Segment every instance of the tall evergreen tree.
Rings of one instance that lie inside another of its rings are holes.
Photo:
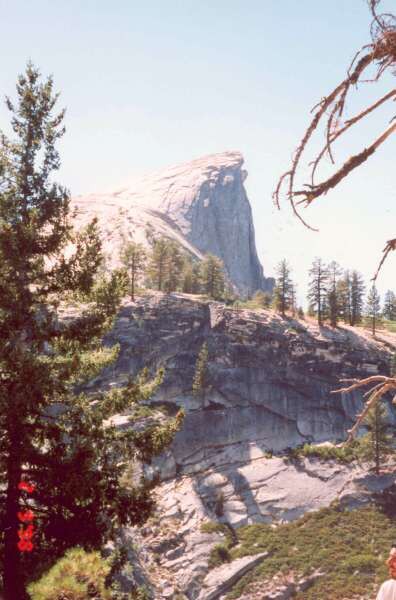
[[[396,319],[396,297],[394,291],[388,290],[385,294],[384,300],[383,313],[384,318],[392,321]]]
[[[132,301],[134,301],[137,281],[144,271],[147,259],[147,255],[143,245],[132,241],[126,241],[121,250],[121,261],[126,271],[129,282],[129,293]]]
[[[201,270],[202,288],[205,293],[212,298],[218,300],[223,299],[225,288],[225,282],[224,265],[220,258],[210,254],[207,254],[201,264]]]
[[[351,294],[351,278],[350,274],[348,270],[346,270],[342,278],[338,281],[337,286],[338,308],[339,306],[340,315],[343,319],[344,323],[351,324],[352,317]]]
[[[358,272],[354,270],[351,275],[351,319],[350,324],[353,326],[357,324],[361,321],[363,312],[364,304],[364,297],[365,287],[364,282],[362,276]]]
[[[322,325],[326,309],[326,301],[328,289],[329,274],[326,266],[321,258],[315,258],[309,272],[309,278],[308,299],[310,305],[315,311],[319,325]]]
[[[362,439],[362,451],[363,457],[373,462],[376,475],[380,475],[380,467],[388,456],[394,453],[392,436],[389,434],[390,426],[387,416],[386,408],[383,403],[377,402],[367,415],[365,420],[365,424],[368,430],[368,434]]]
[[[7,600],[25,600],[26,578],[35,576],[38,560],[49,563],[72,545],[99,546],[119,525],[138,523],[146,518],[152,506],[149,483],[141,479],[127,489],[118,483],[130,460],[147,459],[169,442],[180,423],[181,415],[170,423],[154,425],[148,431],[118,430],[107,421],[114,413],[122,412],[141,399],[148,399],[161,380],[160,374],[151,382],[146,375],[122,388],[88,395],[81,386],[117,357],[118,347],[103,349],[100,339],[110,326],[118,304],[117,299],[109,300],[112,290],[120,291],[118,275],[110,276],[107,291],[104,280],[96,291],[99,301],[91,303],[76,316],[61,320],[57,315],[61,300],[71,294],[91,294],[101,258],[101,247],[95,220],[82,232],[74,232],[70,219],[68,191],[52,179],[61,162],[55,144],[63,134],[63,112],[54,115],[56,99],[51,78],[43,82],[37,69],[29,63],[25,74],[18,78],[16,104],[7,99],[14,139],[2,135],[0,142],[0,515],[0,562],[2,569],[4,594]],[[40,546],[40,553],[21,553],[18,548],[18,511],[31,506],[37,517],[36,544]],[[27,497],[20,485],[21,480],[35,484],[31,499]],[[70,256],[65,250],[75,247]]]
[[[168,292],[176,291],[182,284],[182,276],[185,260],[183,253],[179,244],[173,241],[169,240],[167,244],[167,250],[168,254],[167,267],[165,275],[165,290]]]
[[[380,297],[377,290],[375,285],[373,285],[370,290],[368,295],[366,309],[366,315],[370,318],[371,322],[372,332],[373,336],[375,336],[376,330],[376,325],[380,315]]]
[[[169,268],[169,245],[168,240],[164,237],[152,241],[152,250],[149,263],[148,272],[151,282],[158,291],[162,291],[165,289],[167,276]]]
[[[290,310],[292,304],[293,284],[290,275],[290,268],[285,258],[278,264],[276,282],[274,290],[274,308],[284,317],[287,311]]]
[[[328,266],[329,282],[327,302],[328,306],[328,314],[330,321],[331,327],[336,327],[340,314],[340,301],[338,292],[339,290],[339,279],[342,272],[340,266],[333,260]]]
[[[198,355],[195,370],[192,386],[192,391],[194,395],[198,395],[204,393],[208,385],[208,363],[209,355],[207,343],[205,342],[202,346]]]

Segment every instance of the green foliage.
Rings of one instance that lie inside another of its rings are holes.
[[[360,322],[362,318],[364,305],[364,297],[365,287],[364,283],[363,278],[360,273],[354,270],[351,276],[351,288],[350,292],[351,296],[351,317],[350,324],[353,326]]]
[[[148,274],[151,282],[157,290],[161,291],[165,289],[166,278],[169,266],[168,240],[164,237],[163,237],[153,241],[152,252],[149,259]]]
[[[379,474],[381,466],[388,456],[394,453],[394,442],[392,436],[389,435],[390,425],[388,420],[386,407],[381,403],[377,403],[371,408],[366,417],[364,422],[369,432],[361,439],[362,455],[365,459],[369,460],[373,463],[376,473]]]
[[[227,526],[224,524],[216,522],[210,521],[208,521],[201,524],[200,531],[203,533],[221,533],[225,535],[228,534],[229,530]]]
[[[174,419],[153,421],[146,428],[118,430],[112,423],[112,417],[148,400],[162,381],[162,372],[150,379],[146,371],[122,388],[88,392],[82,385],[118,357],[118,347],[103,348],[102,339],[111,326],[125,291],[126,278],[124,270],[98,276],[102,263],[100,237],[95,220],[79,233],[72,229],[68,191],[54,181],[54,172],[59,168],[60,160],[55,144],[63,134],[63,112],[54,114],[57,95],[53,93],[52,78],[42,82],[39,71],[29,64],[24,75],[18,78],[16,105],[8,101],[14,140],[0,136],[0,167],[3,177],[0,189],[0,379],[0,561],[7,600],[25,600],[25,579],[36,578],[70,547],[82,546],[87,550],[98,548],[119,526],[141,524],[149,515],[153,505],[151,490],[154,484],[140,477],[128,487],[119,484],[129,463],[149,460],[170,442],[182,419],[181,412]],[[17,549],[18,510],[33,501],[37,525],[35,541],[41,552],[21,553]],[[36,483],[36,491],[31,499],[24,498],[17,485],[23,477]],[[63,303],[68,298],[83,299],[84,303],[70,310]]]
[[[380,297],[377,290],[375,285],[373,284],[370,290],[367,298],[366,313],[369,318],[371,322],[372,332],[374,336],[376,331],[376,326],[380,318]]]
[[[170,292],[175,291],[181,287],[182,281],[182,275],[185,262],[185,254],[181,249],[180,245],[173,241],[168,241],[168,258],[167,271],[165,277],[165,291]]]
[[[360,438],[349,443],[340,446],[328,445],[322,445],[306,444],[290,449],[287,455],[288,458],[315,457],[325,460],[335,460],[342,463],[350,463],[360,459],[362,456],[362,440]]]
[[[226,543],[220,543],[215,545],[213,549],[211,550],[209,558],[208,563],[209,568],[213,568],[227,562],[231,561],[230,551]]]
[[[205,392],[207,388],[208,384],[208,361],[209,355],[207,343],[205,342],[202,346],[198,355],[195,370],[192,386],[192,391],[194,395],[199,395]]]
[[[290,276],[290,269],[287,262],[284,258],[279,264],[277,268],[277,273],[276,284],[274,290],[274,295],[273,299],[274,307],[282,316],[292,307],[293,293],[293,285]]]
[[[329,280],[329,272],[327,267],[324,263],[321,258],[315,258],[309,271],[309,276],[308,299],[310,308],[313,309],[317,317],[318,324],[321,325],[326,315],[327,307],[327,299]]]
[[[295,600],[316,600],[321,597],[330,600],[339,600],[345,598],[359,597],[372,591],[374,586],[378,589],[378,583],[387,577],[385,558],[396,534],[396,524],[376,507],[369,507],[353,511],[342,512],[336,508],[329,508],[308,514],[298,520],[288,524],[278,525],[274,530],[270,525],[260,524],[247,526],[237,530],[239,545],[233,548],[230,553],[232,559],[243,556],[267,551],[271,554],[263,563],[239,582],[227,597],[231,599],[238,598],[251,581],[261,581],[268,580],[280,571],[305,575],[317,569],[325,573],[309,589],[297,595]]]
[[[394,291],[388,290],[385,294],[384,300],[383,313],[384,318],[390,321],[396,321],[396,297]]]
[[[29,585],[28,590],[32,600],[60,600],[64,598],[71,600],[86,600],[90,597],[99,596],[103,600],[112,600],[111,590],[105,587],[106,579],[111,569],[110,561],[102,558],[99,552],[87,552],[77,547],[67,551],[64,557],[57,562],[53,567],[36,582]]]
[[[224,264],[219,258],[211,254],[207,254],[201,264],[202,291],[215,300],[220,300],[223,298],[225,290],[225,283]]]
[[[198,294],[202,291],[202,282],[201,269],[200,264],[198,260],[193,260],[188,256],[186,256],[182,276],[182,289],[183,293]]]
[[[141,244],[131,241],[126,241],[122,248],[120,257],[128,278],[128,287],[131,300],[134,301],[135,297],[136,287],[139,280],[144,271],[146,265],[147,257],[146,251]]]

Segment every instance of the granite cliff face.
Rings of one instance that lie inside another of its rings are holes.
[[[166,377],[155,398],[156,403],[168,405],[170,409],[185,408],[186,415],[182,431],[177,434],[163,471],[163,477],[171,477],[177,474],[191,474],[216,465],[250,460],[269,451],[277,451],[303,443],[342,439],[362,406],[362,394],[332,395],[331,391],[339,387],[339,379],[388,372],[390,355],[387,343],[376,342],[353,328],[317,327],[316,323],[284,319],[272,311],[258,311],[231,309],[219,303],[202,301],[193,296],[178,294],[164,295],[157,293],[141,298],[137,303],[124,306],[111,337],[112,342],[117,341],[122,345],[118,363],[99,380],[98,385],[119,384],[148,364],[153,369],[161,365],[165,367]],[[208,388],[197,397],[191,391],[197,356],[204,342],[208,344],[209,358],[207,369]]]
[[[372,477],[362,465],[342,465],[310,458],[295,462],[282,459],[283,449],[302,443],[342,439],[362,406],[362,394],[332,395],[331,391],[339,387],[339,379],[388,372],[391,354],[395,347],[395,335],[379,335],[375,341],[362,331],[348,327],[319,327],[314,323],[281,318],[272,311],[237,310],[187,295],[155,293],[124,305],[107,343],[119,342],[121,348],[118,361],[90,385],[97,386],[121,385],[144,366],[165,366],[166,377],[153,402],[167,407],[170,413],[183,406],[187,415],[169,450],[158,460],[146,468],[148,474],[158,472],[163,480],[158,492],[158,512],[155,521],[142,529],[128,532],[129,538],[140,546],[139,561],[148,578],[154,598],[205,600],[223,597],[226,584],[231,588],[239,574],[266,557],[253,555],[250,562],[230,564],[228,569],[208,572],[208,558],[215,544],[223,541],[224,534],[202,530],[202,523],[218,520],[232,529],[248,523],[288,521],[339,500],[343,506],[352,508],[368,502],[374,493],[396,483],[396,472],[381,478]],[[191,391],[197,356],[204,342],[208,345],[207,388],[194,396]],[[119,427],[128,426],[128,415],[119,415],[116,420]],[[395,423],[394,410],[389,406],[389,417]],[[279,454],[270,459],[268,453],[273,450]]]
[[[243,295],[259,289],[272,290],[273,280],[264,278],[262,267],[257,256],[251,208],[243,183],[248,173],[242,169],[243,157],[239,152],[225,152],[199,159],[155,173],[110,194],[93,194],[74,198],[73,205],[78,209],[78,223],[83,224],[96,215],[103,234],[104,249],[113,265],[117,263],[122,234],[147,244],[147,234],[150,230],[156,235],[164,235],[179,242],[187,251],[198,258],[209,252],[218,256],[223,260],[230,279]]]

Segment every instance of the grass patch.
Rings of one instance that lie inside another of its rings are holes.
[[[363,451],[367,444],[363,438],[358,438],[350,443],[339,447],[335,446],[308,444],[301,445],[290,449],[287,454],[287,458],[315,457],[325,460],[334,460],[345,464],[354,462],[362,458]]]
[[[266,551],[271,554],[263,563],[241,580],[226,598],[237,599],[251,581],[267,580],[279,572],[285,573],[292,571],[301,575],[305,575],[318,568],[326,574],[319,579],[305,592],[295,597],[299,600],[317,600],[321,598],[328,600],[340,600],[340,598],[351,598],[357,595],[372,597],[372,586],[378,587],[387,576],[385,561],[393,541],[396,537],[396,523],[376,506],[342,512],[336,508],[328,508],[309,514],[294,522],[278,526],[275,530],[268,525],[260,524],[243,527],[237,531],[240,544],[230,551],[231,559]]]

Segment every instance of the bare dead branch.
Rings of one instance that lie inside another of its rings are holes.
[[[388,127],[368,148],[366,148],[360,153],[349,158],[339,170],[329,178],[321,183],[316,185],[307,185],[311,190],[302,190],[294,191],[294,196],[298,196],[302,195],[305,197],[297,203],[305,203],[309,204],[315,199],[327,193],[332,188],[333,188],[353,170],[359,166],[369,158],[377,149],[396,129],[396,122]]]
[[[346,443],[352,442],[358,430],[371,408],[373,408],[381,399],[386,393],[392,390],[396,390],[396,377],[392,377],[377,375],[379,376],[371,376],[362,380],[354,379],[340,380],[343,382],[352,382],[349,386],[332,391],[333,394],[345,393],[349,393],[355,390],[360,389],[365,386],[375,384],[369,391],[364,394],[364,398],[368,396],[368,399],[364,406],[363,411],[358,415],[356,415],[356,420],[352,428],[348,432],[348,437]]]
[[[276,206],[280,209],[280,200],[283,189],[295,215],[309,228],[314,229],[302,218],[297,205],[304,203],[306,207],[315,199],[322,196],[335,187],[356,168],[365,162],[388,137],[396,131],[395,125],[391,120],[391,125],[369,146],[351,157],[329,178],[315,185],[316,170],[326,152],[334,164],[332,144],[353,125],[375,110],[387,100],[396,96],[396,88],[391,90],[381,98],[342,125],[342,118],[351,87],[364,82],[377,82],[387,70],[396,67],[396,17],[392,14],[379,14],[377,10],[382,0],[367,0],[373,18],[371,29],[371,43],[364,45],[355,55],[347,72],[347,77],[316,105],[312,111],[314,114],[299,144],[292,160],[290,168],[279,180],[273,195]],[[311,183],[303,186],[306,190],[296,190],[295,186],[296,176],[301,166],[303,154],[307,149],[313,134],[325,118],[325,146],[310,164],[312,168],[310,177]],[[389,251],[395,249],[394,244],[386,247],[383,259],[376,274],[375,279]],[[376,71],[372,78],[364,78],[368,67],[375,67]],[[298,196],[303,196],[303,200],[298,200]]]
[[[378,100],[370,106],[345,122],[343,127],[335,131],[330,137],[329,141],[330,145],[347,130],[362,119],[384,103],[388,100],[392,98],[396,98],[396,89],[393,89]],[[315,160],[310,163],[312,166],[311,179],[311,183],[314,187],[314,178],[316,170],[319,164],[326,152],[328,148],[328,144],[326,144],[321,151]]]
[[[392,239],[392,240],[387,241],[386,245],[383,251],[383,256],[380,262],[376,272],[372,280],[375,282],[381,269],[387,257],[390,252],[396,249],[396,239]]]

